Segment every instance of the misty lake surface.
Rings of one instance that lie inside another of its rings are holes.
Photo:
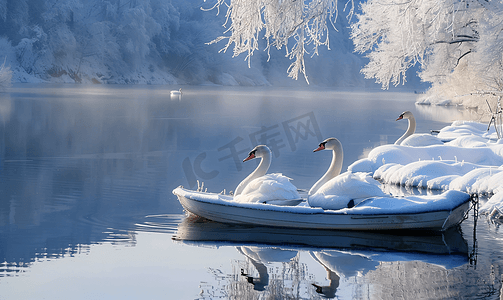
[[[171,97],[169,91],[180,87],[155,86],[47,85],[17,84],[0,95],[0,299],[382,299],[501,299],[503,244],[498,224],[476,215],[473,209],[460,227],[442,234],[410,232],[382,233],[295,230],[223,225],[187,217],[172,190],[180,185],[194,189],[200,185],[212,192],[230,191],[256,167],[256,161],[241,162],[256,144],[268,144],[274,154],[270,172],[279,172],[290,177],[298,188],[307,189],[326,171],[331,159],[329,151],[312,153],[323,138],[338,137],[345,149],[343,169],[378,145],[393,143],[405,130],[408,123],[394,121],[402,111],[412,110],[418,122],[417,133],[448,126],[453,120],[473,118],[469,111],[443,107],[415,106],[416,94],[409,92],[356,91],[337,91],[326,89],[184,86],[182,96]],[[394,195],[428,192],[387,186]]]

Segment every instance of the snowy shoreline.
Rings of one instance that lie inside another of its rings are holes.
[[[436,138],[444,141],[443,145],[412,146],[392,145],[385,145],[374,148],[366,158],[358,160],[349,166],[348,170],[352,172],[368,172],[376,179],[385,184],[393,184],[408,187],[416,187],[431,190],[457,190],[469,193],[483,194],[489,196],[489,201],[480,208],[479,213],[490,214],[503,211],[503,139],[498,139],[494,126],[487,130],[487,124],[470,121],[456,121],[442,129]]]

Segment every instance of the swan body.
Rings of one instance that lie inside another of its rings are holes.
[[[256,158],[262,158],[256,169],[241,182],[237,187],[234,193],[234,200],[238,202],[265,203],[269,201],[273,201],[279,205],[278,200],[292,200],[301,198],[295,186],[290,182],[291,178],[286,177],[279,173],[266,174],[271,163],[271,152],[267,146],[263,145],[259,145],[250,152],[248,157],[243,160],[243,162]]]
[[[266,203],[274,200],[275,204],[279,200],[288,200],[299,199],[301,198],[297,191],[297,189],[290,181],[291,179],[279,173],[274,173],[272,174],[267,174],[253,180],[246,186],[241,194],[234,197],[235,201],[240,202],[251,202],[255,203],[257,202]]]
[[[170,95],[175,96],[182,95],[182,88],[178,89],[180,90],[172,90],[170,93]]]
[[[409,111],[404,111],[396,120],[396,121],[404,119],[408,119],[408,127],[406,131],[394,144],[397,145],[408,146],[412,146],[416,147],[420,146],[439,145],[444,143],[441,140],[434,136],[430,134],[414,134],[416,129],[416,121],[413,114]]]
[[[442,141],[435,136],[428,134],[424,133],[426,134],[414,134],[408,137],[402,141],[400,145],[403,146],[420,147],[434,145],[440,145],[444,144]]]
[[[357,173],[345,172],[330,180],[317,191],[314,195],[310,195],[308,201],[310,206],[321,207],[325,209],[340,209],[355,205],[367,198],[374,197],[385,196],[385,194],[379,187],[379,183],[366,173]],[[353,205],[348,204],[353,200]]]
[[[342,145],[338,139],[334,138],[329,138],[322,142],[314,152],[325,150],[332,150],[333,156],[330,166],[326,173],[313,186],[309,191],[308,202],[310,206],[319,207],[326,209],[333,209],[333,210],[345,208],[356,204],[369,197],[385,196],[385,194],[379,187],[379,183],[366,173],[355,173],[347,172],[340,174],[342,168],[343,154],[343,150]]]

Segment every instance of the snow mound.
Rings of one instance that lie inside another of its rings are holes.
[[[450,190],[439,195],[396,197],[378,197],[366,199],[354,207],[346,210],[350,210],[355,213],[368,214],[398,214],[409,213],[430,212],[447,210],[451,210],[470,200],[470,195],[459,191]]]
[[[503,141],[497,139],[494,129],[487,130],[487,124],[468,121],[457,121],[441,130],[438,135],[439,139],[447,142],[441,145],[421,146],[416,147],[392,145],[385,145],[377,147],[370,152],[366,158],[357,161],[348,167],[349,172],[370,172],[374,178],[386,184],[393,184],[408,187],[417,187],[432,190],[455,190],[470,193],[488,194],[492,196],[480,212],[489,213],[499,209],[503,212]]]

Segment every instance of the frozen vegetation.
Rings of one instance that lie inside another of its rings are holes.
[[[498,98],[503,87],[503,59],[501,55],[503,48],[503,38],[500,33],[503,28],[503,5],[502,1],[452,0],[415,0],[397,1],[391,0],[343,1],[344,7],[336,0],[304,1],[282,1],[268,0],[252,3],[242,0],[229,0],[230,5],[226,6],[224,0],[217,0],[217,8],[227,7],[229,29],[227,33],[219,39],[227,39],[226,49],[232,47],[235,54],[245,53],[250,57],[259,47],[259,33],[263,32],[266,42],[264,49],[285,48],[292,62],[288,70],[289,76],[297,78],[300,73],[307,77],[311,75],[303,57],[316,55],[325,46],[332,47],[328,39],[338,35],[330,32],[330,28],[342,19],[350,19],[350,36],[358,53],[365,54],[368,60],[362,71],[366,78],[373,79],[386,89],[391,85],[397,86],[410,78],[406,72],[415,66],[419,68],[419,77],[433,86],[421,101],[425,103],[447,103],[478,107],[488,99],[493,106]]]
[[[0,0],[0,55],[6,58],[6,66],[11,68],[13,82],[58,82],[144,84],[208,84],[231,85],[308,85],[304,80],[294,81],[285,76],[289,63],[284,50],[257,51],[249,65],[244,55],[232,59],[232,53],[219,52],[223,47],[223,43],[209,44],[227,29],[223,26],[226,21],[224,12],[217,15],[217,10],[205,11],[201,8],[211,8],[215,2],[172,0],[142,0],[126,1],[78,0],[70,1],[48,0]],[[367,83],[359,72],[363,64],[362,56],[354,53],[349,37],[348,20],[340,17],[334,27],[330,27],[333,39],[326,43],[333,50],[321,49],[322,56],[312,58],[306,68],[310,75],[310,83],[318,85],[348,87],[364,87]],[[266,45],[266,41],[257,35],[256,45]]]

